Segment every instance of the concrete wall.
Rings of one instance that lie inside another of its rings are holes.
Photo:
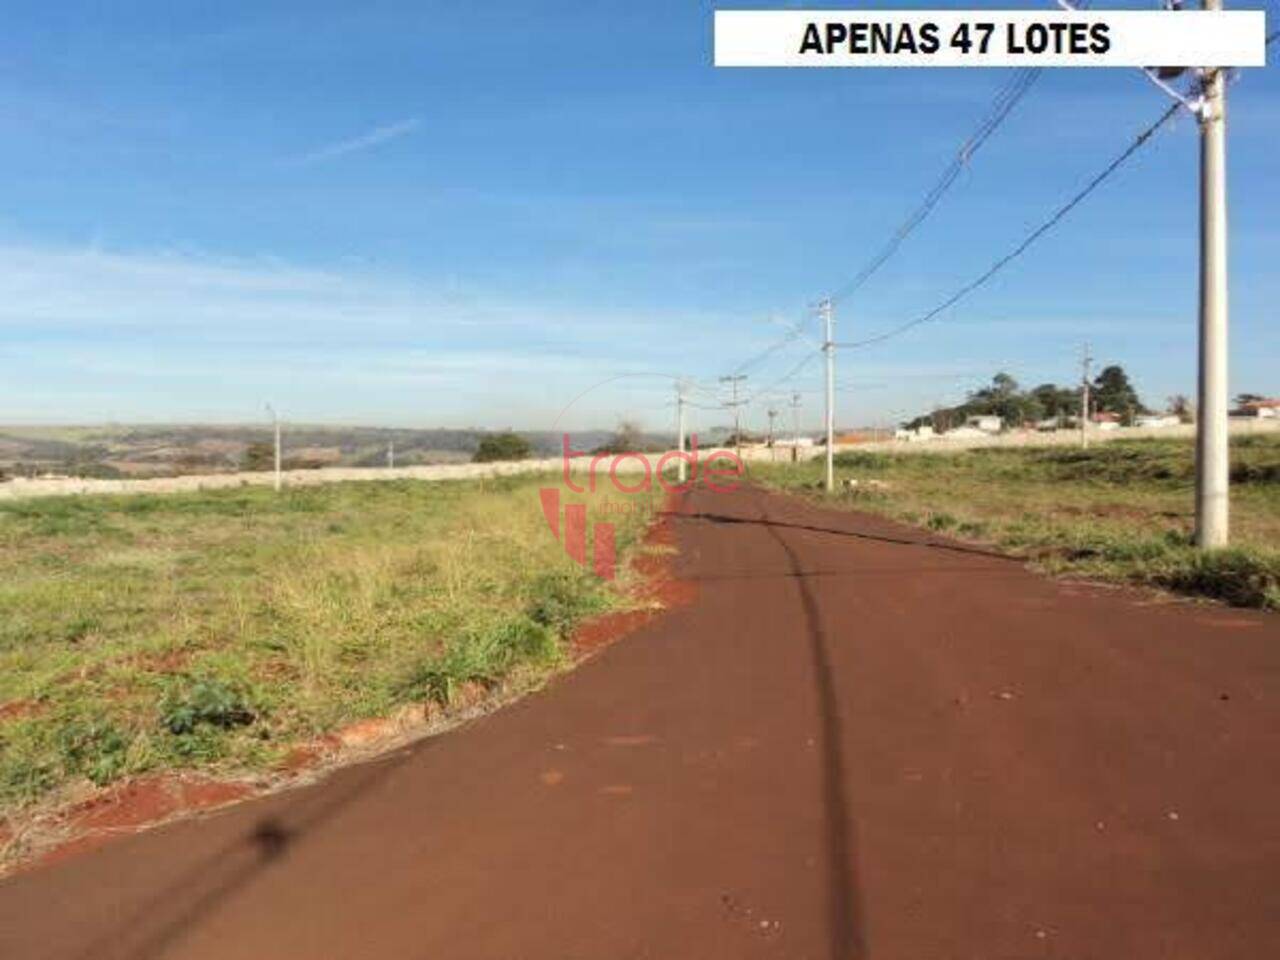
[[[158,494],[272,485],[275,473],[267,471],[134,479],[18,478],[0,484],[0,500],[86,494]],[[560,457],[513,462],[430,465],[393,468],[350,468],[340,467],[285,471],[282,475],[285,487],[299,487],[338,482],[378,481],[408,479],[433,482],[543,473],[559,474],[563,468]],[[652,471],[663,454],[645,454],[645,462],[631,455],[617,462],[617,472],[622,475],[640,475],[647,468]],[[591,468],[591,456],[571,460],[572,473],[585,476]],[[603,483],[615,459],[610,455],[596,465],[597,475]],[[716,450],[712,449],[698,451],[702,462]]]
[[[158,494],[269,485],[274,481],[272,472],[254,472],[139,479],[16,479],[0,484],[0,500],[82,494]],[[407,479],[426,481],[460,480],[512,475],[561,472],[560,458],[501,463],[432,465],[395,468],[327,468],[283,472],[285,486],[295,487],[337,482]],[[887,441],[836,446],[837,453],[852,450],[911,454],[952,452],[978,448],[1076,446],[1080,440],[1078,431],[1043,432],[1019,431],[978,438],[946,439],[944,435],[925,442]],[[1124,428],[1113,430],[1090,430],[1090,443],[1139,438],[1194,438],[1194,424],[1158,428]],[[1280,434],[1280,421],[1261,419],[1233,419],[1230,424],[1231,435]],[[744,447],[741,452],[744,461],[785,463],[791,460],[792,448]],[[618,462],[618,473],[630,475],[642,473],[646,465],[633,455]],[[797,448],[801,461],[824,456],[823,446]],[[574,458],[571,471],[577,476],[590,470],[591,457]],[[598,475],[603,478],[614,460],[610,456],[597,466]],[[646,454],[645,458],[651,471],[663,454]],[[717,448],[698,451],[704,462]]]

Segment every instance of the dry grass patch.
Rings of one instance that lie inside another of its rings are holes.
[[[52,802],[80,783],[104,784],[142,771],[180,769],[247,771],[269,769],[300,741],[425,698],[447,702],[463,684],[497,685],[517,670],[536,677],[559,666],[566,636],[580,619],[624,604],[626,581],[608,586],[576,568],[546,528],[537,496],[538,477],[441,484],[397,481],[308,487],[275,494],[259,488],[158,496],[51,498],[0,505],[0,812]],[[647,502],[613,515],[621,557],[633,551],[648,518]]]
[[[1046,571],[1147,584],[1249,607],[1280,609],[1280,436],[1255,436],[1235,439],[1231,446],[1233,549],[1206,555],[1192,548],[1194,478],[1193,443],[1188,440],[1112,441],[1083,450],[1072,448],[994,448],[942,453],[846,453],[836,456],[838,479],[882,480],[884,489],[840,490],[836,502],[969,539],[983,541],[1027,556]],[[753,474],[766,484],[820,498],[821,462],[791,466],[752,466]]]

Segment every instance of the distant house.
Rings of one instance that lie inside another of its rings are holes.
[[[1090,420],[1098,430],[1112,430],[1119,429],[1121,425],[1121,415],[1108,411],[1096,411],[1091,415]]]
[[[1247,401],[1229,413],[1234,417],[1244,417],[1264,419],[1273,419],[1280,418],[1280,399],[1272,398],[1262,398],[1262,399]]]
[[[1137,427],[1152,428],[1161,428],[1179,425],[1181,421],[1177,415],[1169,414],[1152,414],[1150,415],[1140,415],[1134,419],[1134,424]]]
[[[911,442],[919,442],[931,440],[936,436],[932,426],[925,424],[913,429],[899,428],[894,433],[894,439],[898,441]]]
[[[1036,421],[1033,425],[1037,431],[1048,432],[1057,430],[1063,425],[1059,417],[1051,417]]]
[[[1002,419],[997,415],[974,415],[966,418],[964,427],[969,427],[984,433],[999,433],[1002,428]]]

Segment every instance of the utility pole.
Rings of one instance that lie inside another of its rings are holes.
[[[1080,423],[1081,439],[1081,449],[1087,448],[1087,427],[1089,418],[1090,396],[1090,366],[1092,359],[1087,342],[1083,347],[1082,358],[1082,386]]]
[[[1229,449],[1227,395],[1227,331],[1228,325],[1226,180],[1225,176],[1226,88],[1224,71],[1214,66],[1201,70],[1201,96],[1199,114],[1201,141],[1199,356],[1196,476],[1196,546],[1203,550],[1226,547],[1229,537]],[[1204,11],[1222,10],[1222,0],[1203,0]]]
[[[792,393],[790,404],[792,410],[793,430],[792,462],[796,464],[799,460],[799,440],[800,436],[799,425],[799,410],[801,402],[801,395],[797,392]]]
[[[274,438],[274,489],[277,493],[281,491],[282,485],[282,441],[280,420],[278,414],[269,402],[265,407],[273,418]]]
[[[395,453],[394,440],[389,441],[387,457],[388,469],[395,469]]]
[[[677,428],[678,450],[683,455],[685,448],[685,437],[686,433],[685,418],[685,385],[683,381],[677,381],[676,387],[677,399]],[[687,467],[684,457],[677,457],[678,480],[681,485],[687,481]]]
[[[734,430],[735,448],[737,455],[741,458],[741,446],[740,403],[738,391],[739,384],[746,379],[746,374],[734,374],[736,375],[723,376],[719,378],[720,382],[726,382],[730,384],[732,395],[732,400],[726,404],[734,410]]]
[[[819,305],[820,313],[824,321],[824,338],[823,349],[826,355],[826,455],[825,488],[828,493],[834,491],[834,437],[835,351],[833,303],[826,297]]]
[[[776,460],[775,435],[774,426],[778,411],[771,407],[767,412],[769,422],[768,437],[768,445],[770,449],[770,456],[771,460]]]

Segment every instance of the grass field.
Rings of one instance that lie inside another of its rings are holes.
[[[562,642],[577,620],[621,604],[626,573],[616,586],[606,586],[570,561],[544,525],[534,477],[484,482],[422,483],[407,481],[338,484],[274,493],[264,488],[158,496],[49,498],[0,504],[0,813],[55,801],[86,782],[105,784],[129,774],[162,769],[263,770],[278,762],[292,745],[362,718],[386,715],[402,703],[448,700],[461,683],[493,685],[514,674],[531,682],[563,662]],[[648,501],[635,497],[628,510],[612,512],[621,557],[633,549],[648,518]]]
[[[1194,471],[1192,442],[1180,440],[1113,441],[1090,448],[989,448],[950,453],[896,454],[849,452],[836,456],[837,480],[879,481],[884,485],[837,491],[838,502],[1025,555],[1050,572],[1140,583],[1251,607],[1280,608],[1280,436],[1236,438],[1231,447],[1233,549],[1205,556],[1192,548]],[[821,460],[794,466],[752,466],[753,476],[767,484],[820,497]]]

